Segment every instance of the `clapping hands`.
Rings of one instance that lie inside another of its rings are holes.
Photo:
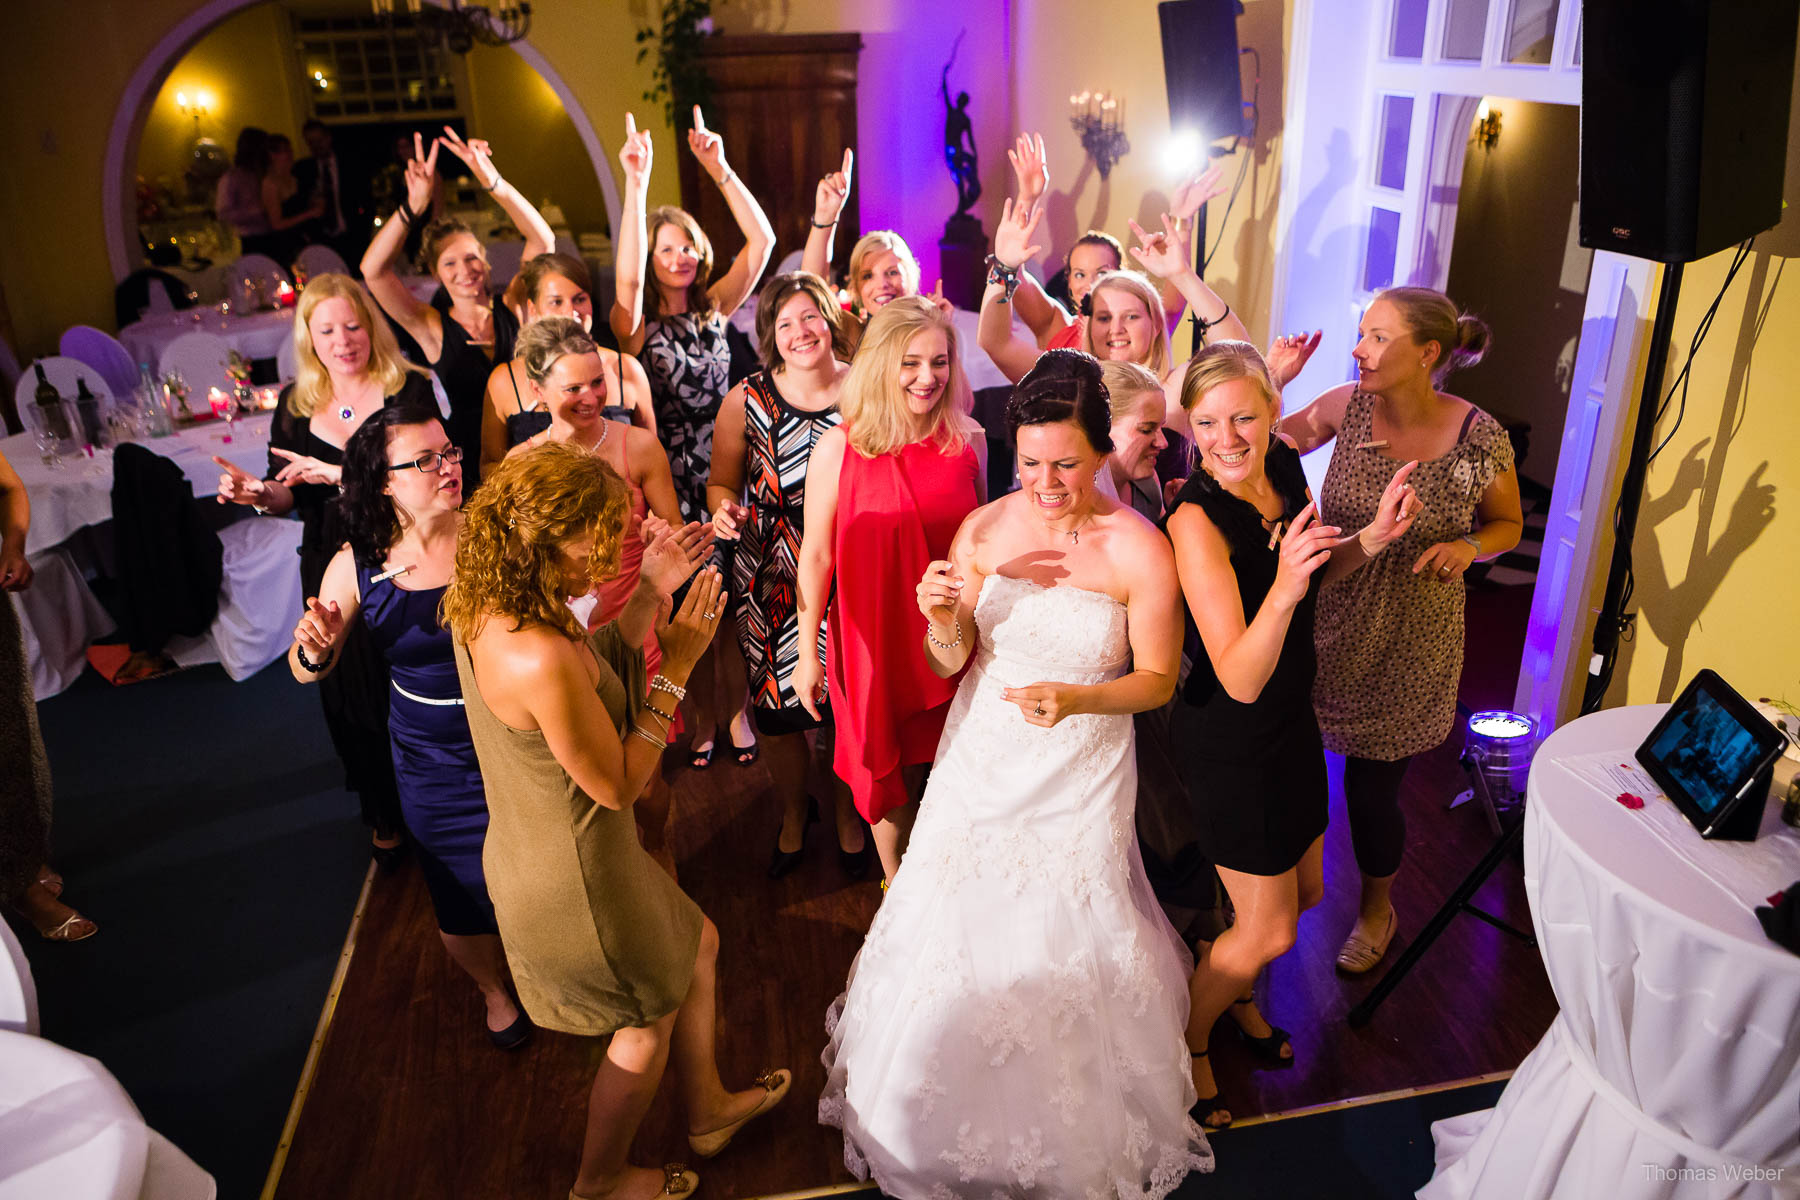
[[[715,538],[714,525],[691,522],[677,529],[661,518],[651,515],[644,518],[639,528],[643,549],[640,571],[640,582],[655,589],[659,596],[665,599],[678,589],[710,555]]]

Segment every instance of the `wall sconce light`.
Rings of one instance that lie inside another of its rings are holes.
[[[1106,92],[1085,92],[1070,97],[1070,117],[1072,127],[1078,134],[1084,150],[1094,162],[1103,180],[1107,178],[1113,165],[1130,151],[1130,143],[1124,131],[1124,102]]]
[[[184,116],[191,116],[197,121],[201,118],[210,114],[214,99],[209,92],[202,89],[191,96],[184,91],[177,92],[175,99],[179,110]]]
[[[1473,129],[1472,140],[1480,144],[1485,151],[1491,151],[1498,142],[1501,131],[1501,111],[1491,108],[1487,100],[1483,98],[1477,112],[1477,120]]]
[[[329,80],[321,70],[314,70],[312,73],[312,80],[317,89],[323,91],[329,89]]]

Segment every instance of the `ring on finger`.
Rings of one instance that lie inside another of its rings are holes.
[[[1045,711],[1040,701],[1035,707],[1033,715],[1041,716],[1045,715]]]

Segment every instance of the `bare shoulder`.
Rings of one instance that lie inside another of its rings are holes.
[[[842,424],[831,428],[820,436],[813,449],[811,456],[812,463],[816,466],[832,467],[841,463],[848,445],[848,434]]]

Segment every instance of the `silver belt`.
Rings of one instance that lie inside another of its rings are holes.
[[[419,703],[434,706],[464,706],[465,702],[462,698],[437,699],[420,696],[408,691],[395,681],[390,680],[394,690],[404,697]]]

